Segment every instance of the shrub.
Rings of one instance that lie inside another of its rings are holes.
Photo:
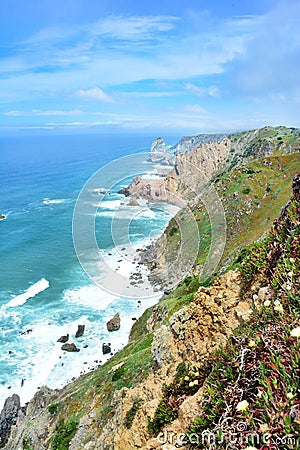
[[[56,433],[52,440],[51,447],[52,450],[68,450],[70,442],[76,433],[79,423],[79,419],[75,416],[71,416],[65,424],[61,419],[56,429]]]
[[[125,367],[123,364],[123,366],[117,369],[112,376],[112,380],[113,382],[117,381],[124,375],[125,371]]]
[[[172,383],[168,386],[164,386],[164,396],[158,405],[152,420],[148,416],[148,430],[151,435],[157,435],[165,425],[174,421],[178,416],[179,407],[187,396],[194,395],[203,384],[205,377],[205,368],[199,369],[192,367],[182,361],[177,367],[176,374]]]
[[[124,420],[124,424],[127,429],[130,429],[132,426],[133,421],[137,412],[141,406],[142,402],[142,400],[140,399],[135,399],[132,406],[127,412]]]
[[[59,406],[58,402],[57,404],[50,405],[48,408],[48,410],[50,414],[54,414],[57,410]]]
[[[178,230],[177,227],[173,226],[170,231],[169,234],[170,237],[172,237],[177,231]]]
[[[242,193],[246,195],[250,193],[251,189],[248,187],[247,187],[243,189],[242,192]]]

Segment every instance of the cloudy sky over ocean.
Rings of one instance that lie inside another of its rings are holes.
[[[300,34],[299,30],[300,2],[296,0],[242,0],[238,1],[164,0],[146,2],[138,0],[102,0],[41,0],[1,0],[0,5],[1,69],[1,90],[0,124],[2,131],[39,130],[85,132],[165,131],[183,133],[196,133],[208,131],[246,129],[269,125],[299,126],[300,94]]]

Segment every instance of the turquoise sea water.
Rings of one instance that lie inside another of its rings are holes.
[[[0,139],[1,163],[0,168],[1,189],[0,194],[0,212],[8,217],[0,222],[1,254],[0,289],[0,408],[6,397],[15,392],[19,394],[23,403],[31,399],[38,386],[44,384],[59,388],[73,377],[105,360],[101,352],[102,342],[111,343],[113,352],[126,343],[133,317],[138,317],[146,307],[158,300],[158,296],[141,302],[101,290],[86,275],[77,259],[72,240],[72,215],[79,192],[94,172],[116,158],[149,150],[153,137],[135,136],[111,136],[84,135],[80,136],[62,136],[8,137]],[[104,253],[111,254],[113,270],[128,270],[123,265],[128,263],[116,259],[111,232],[111,220],[125,198],[117,193],[120,187],[131,180],[122,180],[110,189],[97,214],[96,231],[99,246]],[[131,241],[140,246],[151,236],[160,234],[171,217],[163,209],[146,207],[130,224]],[[64,353],[56,341],[61,335],[70,333],[70,342],[75,342],[80,349],[80,353]],[[121,329],[112,335],[107,332],[106,323],[117,312],[121,312]],[[82,338],[74,339],[78,324],[85,324],[86,332]],[[158,169],[145,162],[145,173],[151,178]],[[92,195],[97,203],[99,193],[96,188]],[[168,144],[174,144],[177,138],[168,138]],[[118,181],[116,170],[111,178]]]

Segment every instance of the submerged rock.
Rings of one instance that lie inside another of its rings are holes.
[[[66,344],[62,345],[61,349],[68,352],[78,352],[81,350],[79,349],[78,349],[74,343],[69,343],[71,344]]]
[[[108,323],[107,321],[107,327],[108,331],[116,331],[120,329],[120,316],[118,312]]]

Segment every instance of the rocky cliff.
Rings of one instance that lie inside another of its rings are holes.
[[[299,154],[277,155],[271,154],[242,166],[237,162],[231,172],[219,173],[215,181],[219,194],[223,194],[225,209],[237,226],[231,225],[233,235],[228,239],[233,249],[242,241],[243,248],[222,274],[216,274],[214,279],[201,283],[196,267],[173,291],[165,294],[158,304],[147,310],[132,328],[129,344],[105,364],[73,381],[62,390],[51,390],[43,386],[27,406],[25,415],[14,414],[11,431],[5,450],[68,450],[159,449],[168,450],[180,447],[190,448],[191,436],[198,438],[199,448],[206,448],[202,441],[208,430],[210,438],[223,436],[218,448],[229,448],[230,442],[229,432],[239,432],[239,448],[246,449],[249,445],[249,434],[256,434],[261,443],[269,435],[269,449],[277,438],[277,449],[294,449],[299,447],[300,418],[299,413],[300,374],[299,370],[300,332],[300,250],[299,242],[300,220],[300,175],[294,176],[292,197],[272,226],[271,217],[278,212],[291,194],[291,175],[300,170]],[[205,216],[199,205],[195,205],[196,220],[202,230],[201,253],[209,244]],[[213,172],[218,164],[219,149],[215,149],[211,167]],[[164,238],[177,238],[171,223]],[[178,172],[187,174],[185,161],[178,165]],[[286,145],[296,150],[298,138]],[[224,153],[228,153],[228,144],[223,143]],[[262,151],[259,142],[254,151]],[[261,239],[252,244],[254,236]]]
[[[196,147],[204,143],[221,142],[222,140],[226,135],[224,134],[197,134],[199,135],[191,136],[186,136],[182,137],[180,141],[173,147],[171,149],[174,153],[176,155],[180,154],[184,154],[190,151]]]
[[[176,156],[174,168],[161,180],[145,180],[139,176],[135,178],[129,186],[119,192],[135,200],[142,198],[152,202],[164,202],[176,204],[182,207],[186,201],[194,198],[213,177],[222,172],[227,172],[248,162],[270,156],[281,156],[300,151],[300,133],[298,129],[281,127],[266,127],[262,129],[228,135],[199,135],[192,137],[185,137],[174,147]],[[158,148],[166,146],[159,138],[157,142]]]
[[[177,155],[174,168],[162,179],[149,181],[141,178],[140,176],[136,177],[129,186],[119,192],[136,199],[142,198],[152,202],[165,202],[178,205],[182,207],[186,198],[193,198],[203,187],[221,168],[224,164],[229,154],[231,142],[227,137],[220,142],[203,143],[198,146],[185,155]]]

